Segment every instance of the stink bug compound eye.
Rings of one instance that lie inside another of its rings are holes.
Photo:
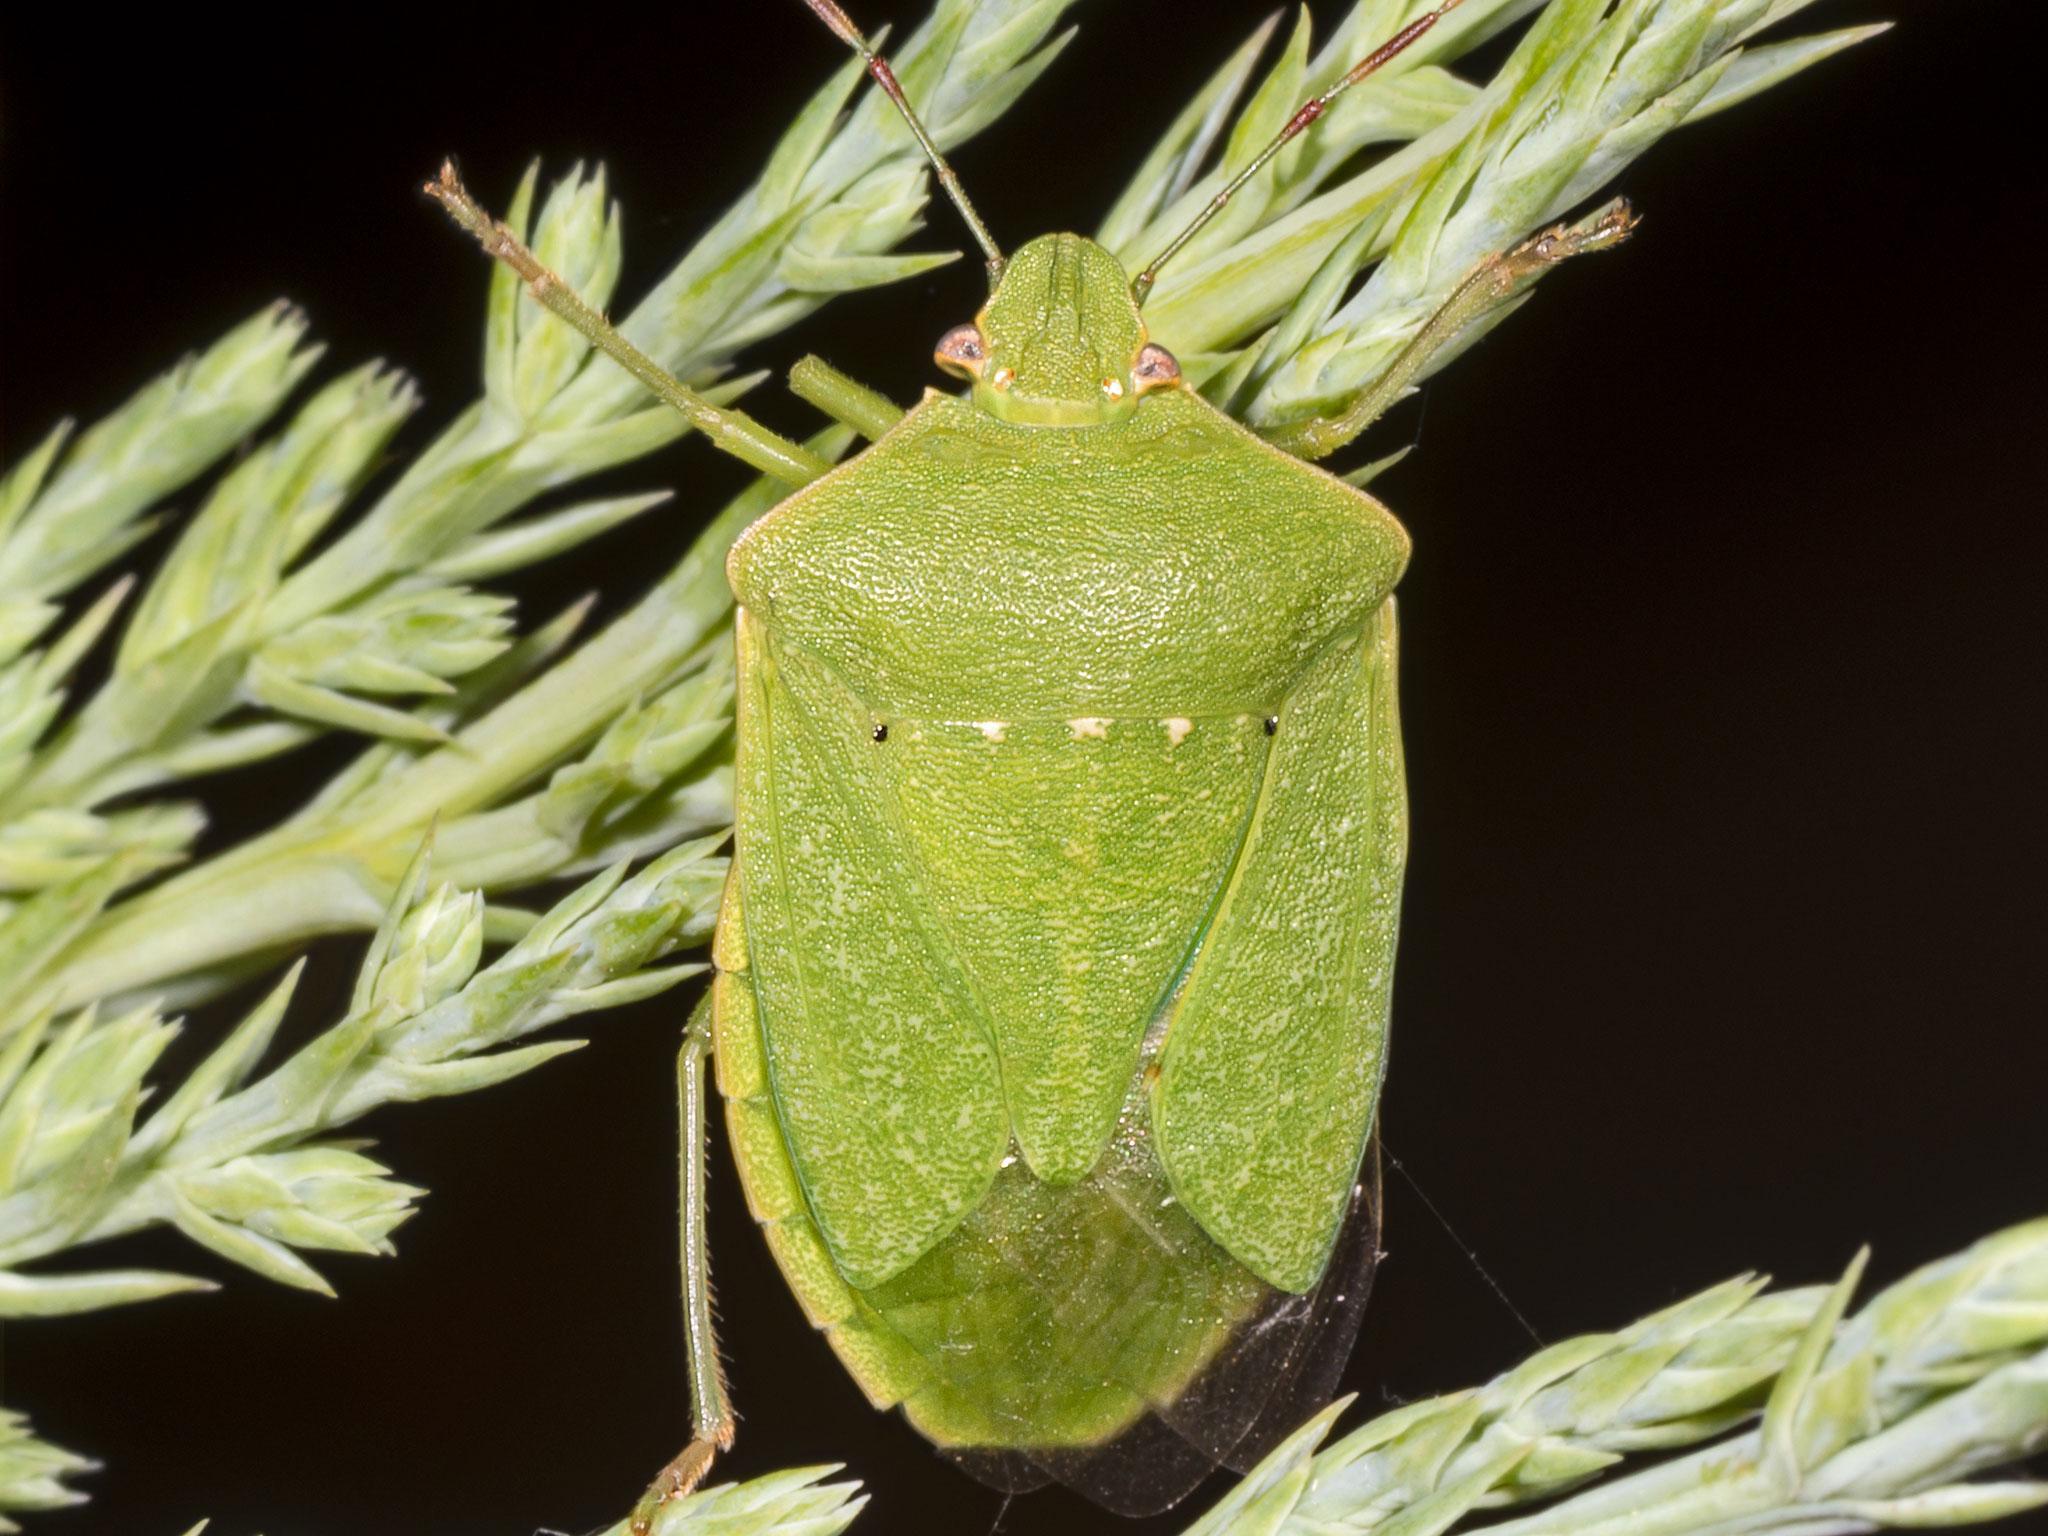
[[[939,367],[957,377],[974,378],[981,375],[987,356],[986,344],[978,327],[971,323],[955,327],[943,336],[935,349],[934,357]]]
[[[1148,342],[1140,351],[1133,371],[1140,391],[1176,384],[1181,380],[1181,372],[1177,361],[1166,348]]]

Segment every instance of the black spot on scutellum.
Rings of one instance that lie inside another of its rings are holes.
[[[1269,716],[1264,718],[1263,725],[1264,731],[1269,737],[1276,734],[1279,726],[1279,720],[1277,716]]]
[[[889,729],[887,723],[877,723],[872,730],[872,740],[878,744],[885,743],[888,737]]]

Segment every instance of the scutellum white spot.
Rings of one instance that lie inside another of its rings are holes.
[[[1111,719],[1096,717],[1082,717],[1068,721],[1069,731],[1075,739],[1090,737],[1100,739],[1106,739],[1108,725],[1112,723]]]

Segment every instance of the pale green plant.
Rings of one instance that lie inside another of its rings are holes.
[[[2048,1217],[2008,1229],[1905,1276],[1843,1321],[1865,1259],[1861,1255],[1838,1284],[1767,1292],[1762,1277],[1738,1276],[1616,1331],[1556,1343],[1483,1386],[1405,1405],[1327,1442],[1349,1399],[1319,1412],[1186,1530],[1185,1536],[1435,1536],[1472,1530],[1507,1536],[1814,1536],[1971,1524],[2048,1506],[2048,1481],[1969,1478],[2048,1450]],[[662,1511],[654,1536],[822,1536],[845,1529],[865,1505],[854,1482],[824,1483],[837,1467],[795,1469],[705,1490]],[[1537,1513],[1475,1525],[1472,1516],[1553,1499]],[[1665,1458],[1634,1471],[1629,1458]],[[627,1536],[623,1521],[604,1536]]]
[[[1611,1335],[1594,1335],[1554,1345],[1480,1389],[1406,1405],[1323,1447],[1341,1404],[1304,1426],[1186,1536],[1325,1536],[1446,1530],[1477,1511],[1553,1497],[1626,1465],[1624,1457],[1714,1442],[1690,1454],[1595,1486],[1537,1514],[1485,1527],[1504,1536],[1677,1536],[1681,1533],[1817,1533],[1971,1523],[2048,1505],[2048,1482],[1965,1482],[1973,1473],[2025,1459],[2048,1446],[2048,1218],[1997,1233],[1888,1287],[1845,1324],[1841,1321],[1865,1264],[1861,1256],[1836,1286],[1765,1294],[1754,1276],[1726,1282]],[[1750,1419],[1757,1427],[1731,1439],[1714,1438]]]
[[[635,608],[576,649],[580,607],[521,634],[506,602],[479,587],[647,513],[660,495],[534,504],[686,430],[497,271],[490,277],[481,396],[342,525],[417,400],[403,377],[372,365],[328,383],[214,483],[139,596],[119,581],[59,626],[68,599],[150,530],[157,509],[273,417],[316,362],[302,317],[279,307],[250,320],[71,443],[60,428],[0,481],[0,1146],[0,1316],[73,1311],[196,1288],[185,1275],[43,1268],[78,1245],[158,1222],[282,1283],[325,1288],[306,1251],[383,1252],[418,1194],[333,1131],[380,1104],[482,1088],[574,1045],[510,1043],[557,1019],[653,994],[694,969],[657,963],[707,935],[731,812],[731,659],[723,550],[781,491],[758,482],[718,513],[682,561]],[[1875,29],[1764,39],[1809,0],[1472,0],[1253,178],[1163,274],[1148,319],[1217,403],[1269,429],[1406,389],[1512,310],[1547,263],[1481,295],[1440,350],[1424,322],[1463,286],[1588,199],[1662,135],[1769,88]],[[1560,1487],[1626,1450],[1686,1444],[1731,1426],[1817,1314],[1818,1292],[1763,1297],[1739,1282],[1637,1326],[1583,1359],[1557,1353],[1383,1435],[1319,1450],[1329,1419],[1310,1425],[1246,1484],[1229,1530],[1350,1531],[1388,1522],[1434,1536],[1464,1489],[1517,1434],[1533,1444],[1473,1498],[1483,1504]],[[850,63],[805,108],[750,189],[622,322],[642,350],[721,401],[757,383],[734,360],[837,295],[917,273],[948,257],[894,252],[921,223],[926,173],[905,130]],[[1170,125],[1099,232],[1134,267],[1237,172],[1299,101],[1424,7],[1416,0],[1358,0],[1317,48],[1304,18],[1255,82],[1270,23],[1234,54]],[[998,117],[1053,60],[1068,0],[942,0],[895,60],[940,144],[954,144]],[[273,970],[320,933],[377,930],[348,1016],[274,1068],[261,1059],[292,992],[289,974],[187,1079],[142,1113],[173,1008]],[[317,796],[267,832],[182,869],[203,816],[166,792],[208,772],[263,761],[333,730],[376,739]],[[600,304],[616,286],[623,234],[601,176],[575,171],[542,197],[530,172],[506,213],[549,265]],[[805,1472],[677,1505],[675,1530],[838,1530],[859,1505]],[[48,1506],[83,1462],[0,1422],[0,1509]],[[1671,1405],[1664,1418],[1546,1428],[1544,1404],[1594,1404],[1642,1370]],[[1468,82],[1448,67],[1475,44],[1540,10],[1492,81]],[[128,609],[105,680],[86,698],[67,697],[77,667]],[[605,871],[542,916],[506,899],[542,883]],[[1939,1405],[1894,1394],[1873,1410],[1927,1430]],[[1285,1485],[1296,1489],[1282,1525],[1256,1524]],[[1848,1480],[1855,1501],[1921,1495]],[[808,446],[836,458],[852,435],[834,427]],[[1314,1502],[1339,1484],[1365,1490],[1354,1507]],[[1782,1476],[1758,1497],[1797,1505]],[[1844,1528],[1834,1513],[1792,1527]]]
[[[1546,9],[1493,83],[1479,88],[1449,74],[1442,62],[1535,8],[1529,0],[1468,0],[1430,40],[1339,103],[1321,132],[1272,162],[1165,274],[1148,310],[1159,333],[1209,376],[1209,391],[1260,419],[1284,420],[1344,396],[1412,339],[1426,307],[1601,182],[1672,127],[1742,99],[1869,33],[1867,28],[1751,48],[1754,31],[1803,7],[1760,0],[1664,0],[1620,6],[1562,0]],[[443,816],[445,858],[487,842],[502,811],[534,828],[518,857],[459,866],[451,877],[495,893],[600,861],[625,848],[586,848],[512,803],[632,705],[650,705],[682,672],[703,666],[730,609],[718,558],[734,531],[776,494],[764,485],[716,520],[673,575],[613,628],[515,693],[461,689],[409,717],[449,741],[387,740],[318,803],[277,828],[87,920],[48,965],[48,986],[67,1004],[177,984],[200,993],[317,933],[371,925],[429,818]],[[895,229],[913,222],[920,173],[879,100],[863,100],[843,134],[830,132],[848,74],[790,132],[759,183],[623,325],[629,335],[688,379],[724,367],[735,347],[816,306],[815,242],[825,237],[872,240],[873,208],[846,198],[886,176],[862,167],[888,145]],[[1302,91],[1327,82],[1352,54],[1420,7],[1362,0],[1310,62],[1305,28],[1255,89],[1253,48],[1241,49],[1169,129],[1103,230],[1125,254],[1146,248],[1251,154]],[[286,611],[310,624],[336,606],[317,594],[356,589],[355,562],[392,559],[390,544],[437,545],[420,580],[473,576],[628,512],[624,503],[571,510],[566,526],[466,534],[460,553],[443,546],[424,486],[471,482],[445,435],[358,526],[324,553]],[[596,363],[501,270],[494,277],[483,419],[634,421],[653,433],[658,415],[621,371]],[[956,71],[932,84],[932,43],[912,43],[903,64],[943,143],[981,125],[1041,69],[1059,4],[950,4],[921,34],[953,38]],[[541,257],[604,293],[617,221],[599,215],[595,181],[574,176],[552,197],[535,239]],[[725,775],[717,768],[649,795],[634,850],[725,822]],[[359,698],[304,648],[289,653],[288,686]],[[866,281],[918,270],[932,258],[845,257]],[[1337,304],[1358,269],[1395,244],[1406,242],[1342,310]],[[1391,146],[1367,171],[1335,181],[1362,147]],[[510,218],[525,226],[531,192],[521,192]],[[707,305],[728,315],[729,330],[702,318]],[[263,734],[298,728],[272,720],[248,728]]]
[[[428,884],[424,849],[368,949],[346,1017],[268,1071],[255,1075],[290,1003],[300,972],[294,967],[170,1096],[141,1116],[148,1072],[177,1029],[146,1005],[104,1019],[91,1006],[60,1022],[45,1014],[19,1030],[0,1059],[0,1266],[0,1316],[51,1315],[144,1300],[205,1285],[186,1276],[133,1270],[24,1275],[11,1267],[153,1224],[171,1224],[203,1247],[281,1283],[332,1294],[299,1250],[390,1253],[389,1234],[411,1214],[418,1189],[394,1180],[354,1142],[327,1135],[381,1105],[468,1092],[513,1077],[582,1044],[568,1039],[506,1049],[509,1043],[566,1017],[646,999],[701,971],[701,965],[659,966],[658,961],[707,934],[720,886],[710,839],[678,846],[630,878],[619,864],[560,901],[497,959],[483,967],[483,902],[477,894]]]
[[[868,1502],[856,1483],[825,1481],[842,1468],[830,1465],[785,1470],[739,1484],[720,1485],[668,1506],[656,1521],[653,1536],[835,1536],[851,1524]],[[185,1532],[183,1536],[203,1536],[211,1523],[202,1521]]]
[[[12,1411],[0,1408],[0,1532],[14,1532],[21,1528],[8,1514],[56,1509],[84,1502],[85,1495],[66,1485],[66,1480],[94,1469],[94,1462],[38,1439],[29,1429],[25,1417]]]
[[[1969,1524],[2048,1506],[2048,1481],[1965,1479],[2048,1449],[2048,1217],[2012,1228],[1908,1275],[1842,1321],[1865,1261],[1860,1257],[1837,1285],[1766,1292],[1762,1277],[1738,1276],[1618,1331],[1558,1342],[1482,1387],[1401,1406],[1325,1445],[1348,1400],[1318,1413],[1186,1530],[1186,1536],[1435,1536],[1471,1529],[1504,1536],[1803,1536]],[[842,1528],[859,1507],[849,1503],[821,1527],[795,1516],[745,1528],[777,1536]],[[1471,1516],[1556,1498],[1543,1511],[1508,1521],[1474,1525]],[[692,1499],[681,1502],[659,1536],[692,1531]],[[716,1501],[780,1485],[766,1479],[696,1496]],[[1690,1448],[1691,1453],[1633,1472],[1628,1461]]]
[[[1740,103],[1885,28],[1871,25],[1756,45],[1756,35],[1805,9],[1813,0],[1559,0],[1543,9],[1491,82],[1478,88],[1443,72],[1434,60],[1463,37],[1428,37],[1372,82],[1340,99],[1316,131],[1259,173],[1169,267],[1147,309],[1148,322],[1219,405],[1263,428],[1334,409],[1362,390],[1382,384],[1427,322],[1466,278],[1588,199],[1667,132]],[[1326,88],[1373,36],[1384,36],[1420,6],[1366,0],[1310,60],[1306,22],[1297,27],[1282,62],[1256,90],[1214,169],[1191,180],[1186,169],[1206,153],[1211,117],[1193,109],[1175,124],[1100,232],[1125,261],[1141,261],[1257,151],[1303,95]],[[1526,296],[1526,284],[1436,353],[1407,382],[1445,364]],[[1450,21],[1478,33],[1534,7],[1468,3]],[[1212,81],[1196,107],[1234,96],[1247,83],[1252,58],[1243,53]],[[1345,179],[1357,145],[1382,141],[1399,145]]]
[[[66,890],[86,906],[185,854],[201,820],[188,806],[100,811],[107,800],[266,758],[333,728],[384,738],[332,793],[259,847],[234,849],[102,918],[86,912],[58,948],[0,937],[14,985],[0,1032],[18,1027],[44,979],[58,1003],[90,1001],[196,972],[211,985],[318,932],[372,926],[430,815],[449,806],[492,810],[586,748],[623,709],[666,688],[705,659],[670,645],[589,708],[562,710],[559,690],[526,699],[522,719],[547,722],[516,754],[479,764],[470,738],[419,776],[400,771],[455,738],[551,656],[543,645],[481,677],[512,642],[505,605],[467,585],[549,557],[654,505],[653,496],[590,502],[507,521],[537,497],[674,440],[685,425],[499,274],[491,281],[482,392],[346,529],[318,544],[415,400],[409,385],[371,367],[330,385],[216,486],[136,605],[105,683],[59,722],[67,676],[114,616],[115,599],[95,605],[62,639],[0,671],[0,895]],[[734,354],[801,319],[834,295],[920,273],[950,255],[893,252],[922,222],[923,160],[885,101],[847,102],[860,78],[857,64],[841,68],[784,135],[757,181],[622,323],[650,356],[725,401],[759,378],[727,378]],[[297,316],[273,310],[147,390],[63,455],[61,429],[0,484],[0,570],[11,598],[0,629],[18,653],[54,622],[53,600],[139,537],[141,510],[191,479],[274,410],[311,361]],[[903,49],[902,67],[942,143],[956,143],[998,117],[1048,67],[1064,40],[1052,32],[1072,0],[944,0]],[[535,214],[537,178],[530,172],[509,212],[542,254],[601,304],[617,278],[622,228],[600,174],[562,179]],[[552,863],[511,865],[493,884],[528,884],[609,858],[581,847]],[[351,830],[400,823],[400,838],[357,850],[330,832],[337,811]],[[470,772],[446,799],[414,793],[459,763]]]

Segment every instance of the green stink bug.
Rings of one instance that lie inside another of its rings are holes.
[[[717,978],[682,1051],[686,1299],[696,1432],[637,1512],[693,1487],[734,1432],[712,1333],[703,1213],[705,1061],[714,1064],[746,1196],[795,1295],[876,1406],[892,1406],[977,1476],[1011,1489],[1058,1479],[1128,1514],[1166,1508],[1219,1462],[1243,1464],[1292,1421],[1346,1352],[1377,1245],[1371,1139],[1381,1079],[1406,827],[1395,683],[1394,588],[1408,556],[1407,535],[1378,501],[1305,462],[1348,444],[1445,344],[1555,261],[1626,237],[1626,209],[1542,235],[1474,272],[1390,369],[1336,412],[1261,438],[1200,398],[1146,331],[1141,306],[1162,262],[1331,102],[1427,32],[1458,0],[1422,14],[1301,109],[1199,219],[1134,279],[1095,242],[1055,233],[1003,256],[879,57],[833,0],[807,0],[902,110],[987,256],[992,292],[980,315],[941,338],[937,361],[971,387],[900,411],[813,361],[801,391],[874,440],[837,468],[734,411],[715,408],[637,353],[445,174],[430,190],[546,303],[737,457],[798,489],[739,538],[727,564],[739,610],[736,851],[716,937]]]

